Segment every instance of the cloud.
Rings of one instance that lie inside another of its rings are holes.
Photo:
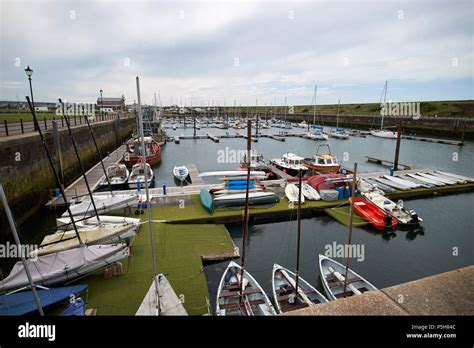
[[[35,99],[55,101],[58,97],[78,101],[91,101],[97,98],[99,89],[103,89],[105,96],[125,96],[130,103],[136,99],[135,76],[141,76],[143,101],[151,104],[155,91],[161,95],[164,103],[169,103],[172,99],[196,104],[219,103],[236,104],[273,103],[281,104],[286,96],[288,103],[310,103],[313,94],[314,84],[318,84],[318,103],[337,102],[377,101],[385,80],[390,80],[397,98],[416,100],[421,98],[472,99],[473,53],[471,13],[473,4],[469,1],[427,3],[422,1],[364,2],[238,2],[130,1],[126,2],[96,1],[79,2],[71,1],[1,1],[0,99],[15,99],[18,92],[29,93],[23,68],[29,64],[34,70]]]

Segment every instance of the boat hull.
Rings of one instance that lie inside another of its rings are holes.
[[[354,211],[366,221],[373,225],[377,230],[383,231],[389,228],[393,228],[397,226],[396,219],[386,220],[387,213],[380,210],[377,206],[370,202],[357,197],[354,198],[350,197],[349,201],[353,206]]]
[[[335,271],[341,274],[345,274],[346,267],[339,263],[323,255],[319,255],[319,265],[322,282],[326,293],[329,300],[336,300],[343,297],[352,296],[356,294],[346,291],[344,294],[344,283],[334,279],[330,276],[333,274],[330,270],[330,266]],[[348,277],[348,283],[362,293],[376,290],[378,289],[364,278],[349,268],[347,273]]]

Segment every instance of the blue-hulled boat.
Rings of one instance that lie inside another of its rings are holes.
[[[26,291],[16,292],[0,296],[0,316],[18,316],[32,314],[36,313],[38,310],[33,294],[31,290],[24,290]],[[40,302],[43,308],[47,308],[68,300],[72,294],[75,296],[87,290],[88,286],[86,285],[76,285],[74,286],[70,286],[55,288],[37,288],[37,292],[40,299]]]
[[[211,193],[207,190],[203,189],[200,193],[200,200],[203,207],[210,213],[212,213],[214,209],[214,205],[213,200]]]

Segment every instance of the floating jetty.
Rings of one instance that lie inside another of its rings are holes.
[[[159,213],[154,207],[152,211],[153,221],[152,225],[155,238],[156,268],[160,272],[164,272],[171,285],[178,296],[184,298],[184,306],[189,315],[203,315],[209,313],[209,293],[203,267],[205,262],[231,260],[239,257],[238,251],[224,225],[208,225],[204,230],[201,226],[191,225],[176,225],[160,223],[155,220],[161,218]],[[98,315],[135,315],[149,288],[153,278],[149,236],[147,232],[147,225],[142,225],[133,242],[129,259],[122,261],[123,271],[122,275],[105,280],[103,272],[99,272],[80,281],[88,285],[88,308],[96,308]],[[147,220],[147,214],[143,214],[142,220]]]
[[[382,165],[388,166],[392,166],[394,165],[394,161],[381,159],[376,157],[370,156],[365,156],[365,157],[369,163],[370,162]],[[413,166],[404,164],[398,163],[398,166],[403,167],[403,169],[408,170],[413,168]]]
[[[65,189],[66,196],[69,201],[78,197],[84,196],[88,194],[87,187],[84,180],[83,176],[80,177]],[[98,163],[86,172],[87,179],[91,186],[92,191],[97,188],[98,184],[104,176],[103,170],[99,161]],[[105,168],[117,162],[121,161],[123,154],[126,149],[126,145],[121,145],[121,146],[104,158],[102,160],[104,164]],[[52,198],[46,205],[52,207],[61,206],[65,206],[64,201],[61,195]]]

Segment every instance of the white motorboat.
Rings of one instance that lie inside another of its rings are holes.
[[[304,164],[305,159],[304,158],[292,153],[284,153],[281,158],[277,158],[270,160],[270,163],[274,165],[279,169],[291,176],[295,176],[299,175],[300,170],[304,176],[308,168]]]
[[[144,188],[146,183],[146,187],[154,187],[154,173],[150,166],[147,162],[145,167],[147,172],[147,181],[145,184],[145,175],[143,163],[138,163],[133,165],[131,173],[128,182],[129,188],[134,189],[138,188],[139,185],[141,189]]]
[[[408,210],[403,207],[402,200],[396,203],[385,197],[379,193],[375,192],[367,192],[363,194],[365,198],[386,213],[390,213],[398,222],[402,224],[417,223],[423,220],[418,216],[414,210]]]
[[[182,183],[183,182],[187,179],[189,175],[189,171],[187,167],[183,165],[184,166],[175,166],[173,170],[173,174],[176,179]]]

